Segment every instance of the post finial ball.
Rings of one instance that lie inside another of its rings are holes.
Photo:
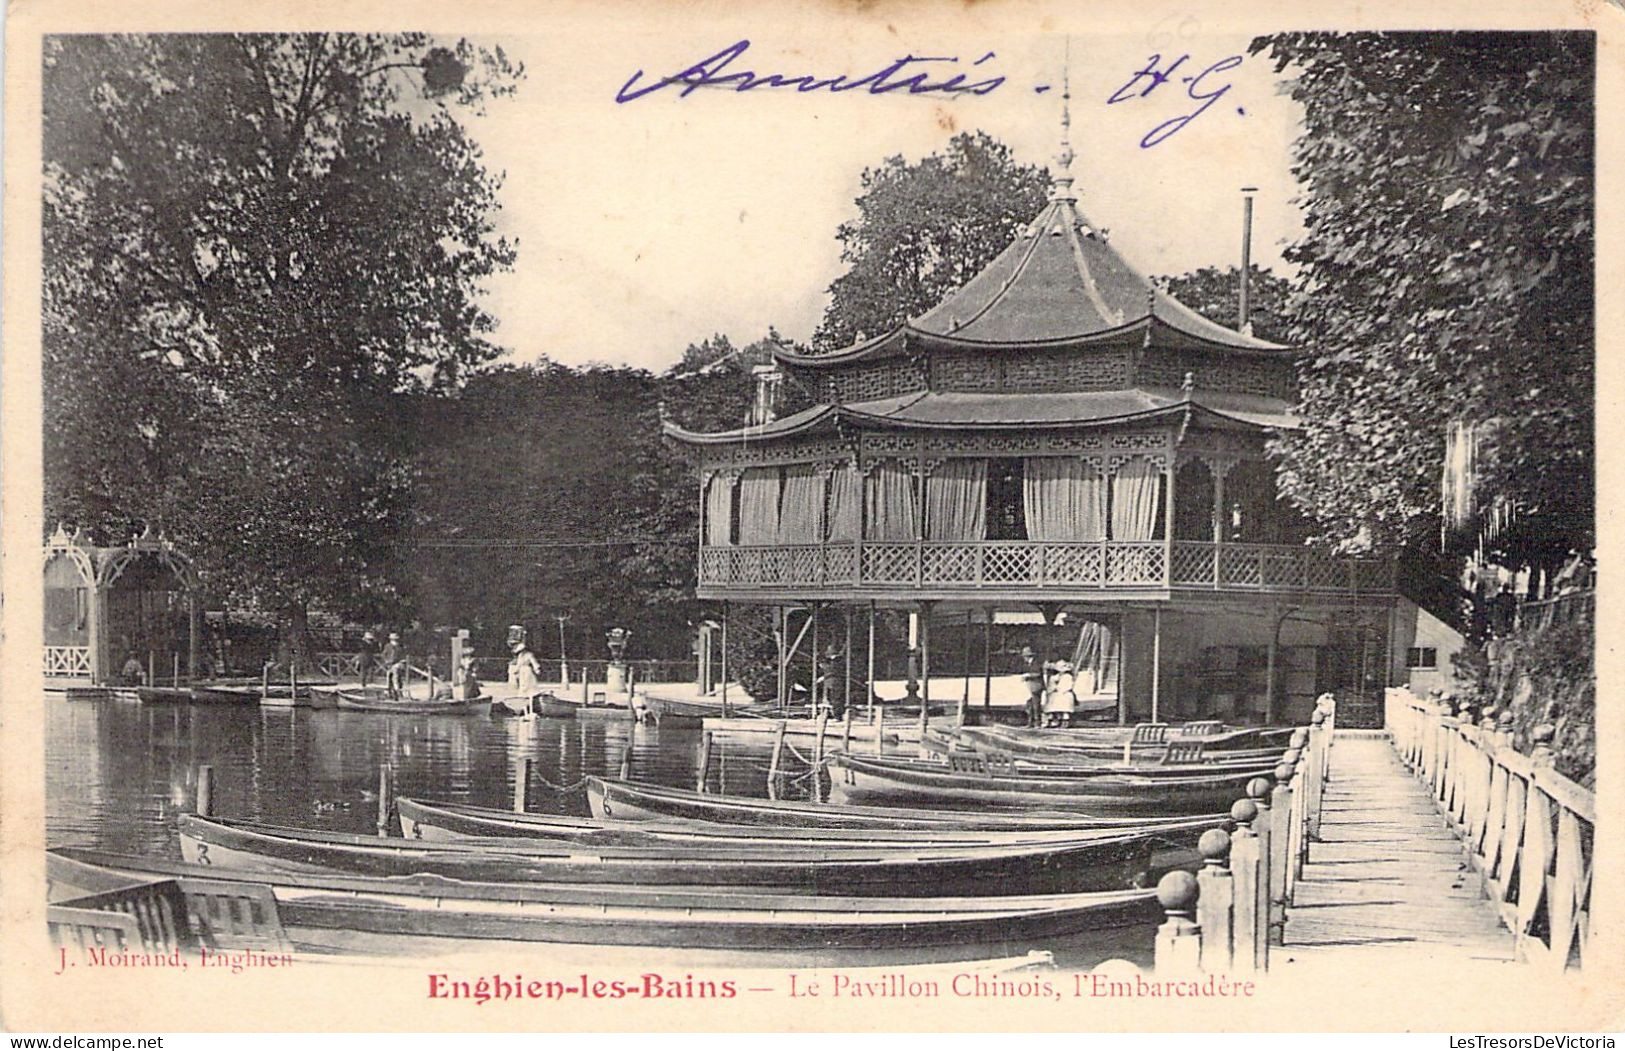
[[[1275,767],[1274,774],[1275,779],[1278,784],[1285,785],[1291,780],[1294,772],[1294,764],[1283,762]]]
[[[1308,737],[1308,732],[1304,727],[1299,727],[1293,731],[1290,740],[1291,747],[1300,749],[1307,743]]]
[[[1254,778],[1248,782],[1246,789],[1248,796],[1253,800],[1265,800],[1269,796],[1272,786],[1269,779],[1263,776]]]
[[[1195,875],[1181,869],[1170,871],[1162,877],[1157,886],[1156,893],[1159,902],[1167,912],[1189,911],[1195,904],[1200,889]]]
[[[1555,727],[1549,723],[1542,723],[1534,728],[1532,732],[1532,740],[1536,746],[1550,746],[1555,737]]]
[[[1325,721],[1326,715],[1324,709],[1316,709],[1312,715],[1312,721],[1313,725],[1318,726],[1323,725]]]
[[[1198,850],[1207,862],[1211,863],[1227,857],[1230,849],[1231,837],[1224,829],[1214,828],[1203,833],[1198,842]]]
[[[1230,813],[1231,819],[1240,824],[1249,824],[1258,816],[1258,808],[1251,798],[1245,798],[1236,801],[1231,808]],[[1251,795],[1251,783],[1248,790]],[[1259,782],[1263,779],[1254,779]]]
[[[1294,765],[1298,762],[1302,755],[1302,750],[1298,747],[1294,747],[1287,750],[1283,753],[1282,760],[1282,765]]]

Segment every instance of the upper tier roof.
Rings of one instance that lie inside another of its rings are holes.
[[[984,269],[932,309],[885,334],[832,353],[812,355],[777,349],[774,354],[785,363],[808,368],[843,364],[894,349],[909,333],[965,345],[992,348],[1090,342],[1152,329],[1170,333],[1178,343],[1247,351],[1284,352],[1290,348],[1213,323],[1154,287],[1150,281],[1131,267],[1080,212],[1064,186],[1013,242]]]

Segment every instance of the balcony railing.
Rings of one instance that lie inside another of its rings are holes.
[[[1393,590],[1392,563],[1386,560],[1341,558],[1301,546],[1263,544],[1108,540],[1104,541],[991,541],[835,542],[819,545],[715,546],[701,549],[699,581],[703,588],[809,588],[968,589],[1050,588],[1115,590],[1188,588],[1241,591],[1382,594]]]

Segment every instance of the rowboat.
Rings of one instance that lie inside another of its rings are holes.
[[[957,737],[980,750],[993,749],[1031,757],[1059,756],[1122,762],[1127,755],[1142,762],[1155,762],[1171,746],[1199,746],[1203,762],[1271,762],[1279,756],[1291,731],[1277,736],[1276,731],[1238,730],[1216,735],[1174,735],[1148,741],[1138,741],[1128,734],[1105,735],[1067,730],[1043,730],[988,726],[967,726],[959,728]]]
[[[703,728],[717,737],[754,740],[771,739],[776,736],[780,722],[784,722],[786,740],[811,741],[817,737],[817,722],[811,718],[778,718],[758,716],[726,718],[707,717],[703,721]],[[855,718],[850,728],[851,742],[874,746],[878,740],[888,745],[909,744],[920,740],[918,721],[890,718],[879,724]],[[832,720],[825,725],[824,736],[827,742],[835,743],[846,740],[847,728],[845,722]]]
[[[955,810],[833,805],[702,793],[650,784],[589,778],[586,782],[587,800],[594,816],[600,819],[661,821],[677,818],[750,826],[788,825],[807,828],[914,829],[949,828],[980,830],[1102,829],[1139,829],[1180,828],[1188,817],[1153,817],[1095,816],[1072,809],[991,812],[984,810]],[[1216,824],[1227,819],[1225,813],[1210,812],[1202,816]]]
[[[573,718],[573,709],[559,704],[546,693],[539,692],[531,695],[511,695],[494,697],[491,701],[490,712],[491,717],[518,716],[533,714],[554,718]]]
[[[137,693],[143,703],[161,703],[188,702],[192,699],[190,687],[172,686],[158,686],[136,686]]]
[[[967,753],[980,754],[991,765],[1006,761],[1018,772],[1051,774],[1055,776],[1093,776],[1112,773],[1131,773],[1149,777],[1190,776],[1224,772],[1267,773],[1278,763],[1281,751],[1274,749],[1217,752],[1210,756],[1201,750],[1181,761],[1169,761],[1168,745],[1161,746],[1162,757],[1148,748],[1126,763],[1121,752],[1096,753],[986,735],[967,727],[954,737],[929,730],[922,742],[922,752],[952,759]]]
[[[439,843],[506,837],[533,838],[610,845],[638,846],[713,844],[762,846],[781,843],[793,846],[821,843],[834,845],[857,844],[878,847],[1055,844],[1075,843],[1123,834],[1128,829],[964,829],[948,826],[920,828],[813,828],[794,826],[747,826],[677,818],[649,822],[604,820],[538,813],[517,813],[456,803],[401,798],[395,801],[404,838]],[[1224,823],[1219,814],[1156,824],[1153,831],[1164,840],[1194,843],[1201,832]]]
[[[1219,810],[1243,797],[1256,772],[1225,772],[1199,776],[1145,777],[1137,774],[1107,773],[1084,777],[992,769],[972,769],[925,761],[839,753],[830,756],[832,780],[831,799],[844,803],[880,800],[911,803],[923,801],[1015,807],[1038,805],[1064,809],[1077,808],[1096,813],[1136,814],[1141,813],[1186,814]]]
[[[984,897],[864,898],[758,894],[713,890],[469,882],[428,875],[383,879],[337,873],[292,873],[258,869],[230,871],[211,866],[65,847],[48,853],[47,874],[53,901],[117,890],[150,880],[201,879],[269,886],[284,932],[297,950],[420,957],[470,952],[533,951],[537,943],[576,947],[548,958],[598,956],[643,966],[649,948],[662,948],[661,961],[768,967],[923,962],[986,955],[990,949],[1015,954],[1085,932],[1150,923],[1158,913],[1153,891],[1137,889],[1075,894]]]
[[[478,882],[730,887],[734,889],[793,890],[832,895],[1007,894],[1115,889],[1130,886],[1147,873],[1157,837],[1138,829],[1069,843],[896,847],[821,842],[756,845],[704,844],[652,847],[593,846],[514,838],[439,843],[315,831],[183,815],[177,824],[183,858],[222,869],[268,869],[299,872],[332,870],[382,877],[425,873]]]
[[[243,684],[198,684],[190,687],[190,700],[194,703],[219,704],[258,704],[260,700],[260,687]]]
[[[599,694],[604,700],[589,702],[561,693],[550,691],[543,691],[551,703],[566,707],[577,717],[588,716],[599,716],[609,718],[631,719],[632,709],[624,694]]]
[[[468,715],[479,711],[491,702],[489,694],[471,700],[438,700],[407,696],[391,698],[386,687],[337,687],[332,691],[339,709],[343,710],[408,714],[431,714]]]

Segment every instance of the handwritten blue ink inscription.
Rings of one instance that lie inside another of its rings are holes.
[[[1220,83],[1217,76],[1242,64],[1242,55],[1232,55],[1212,64],[1194,75],[1184,75],[1175,82],[1175,74],[1191,59],[1189,54],[1181,54],[1164,67],[1162,54],[1152,54],[1143,69],[1136,71],[1128,81],[1106,100],[1109,105],[1147,98],[1167,84],[1174,83],[1183,86],[1183,94],[1165,92],[1162,97],[1187,98],[1199,104],[1194,110],[1161,122],[1150,130],[1140,141],[1141,147],[1147,149],[1157,146],[1198,118],[1222,98],[1233,86],[1228,82]]]
[[[971,81],[964,72],[932,83],[932,72],[947,72],[941,67],[959,63],[958,57],[905,55],[879,70],[857,78],[844,74],[825,78],[809,74],[759,73],[753,70],[727,70],[750,48],[750,40],[742,40],[676,73],[646,83],[643,69],[633,74],[616,94],[616,103],[625,104],[680,85],[678,96],[683,99],[701,88],[725,88],[741,93],[761,88],[777,89],[792,88],[799,93],[827,91],[833,94],[857,91],[876,96],[901,91],[911,95],[937,94],[986,96],[1006,82],[1002,75]],[[996,56],[990,50],[969,65],[978,67]]]

